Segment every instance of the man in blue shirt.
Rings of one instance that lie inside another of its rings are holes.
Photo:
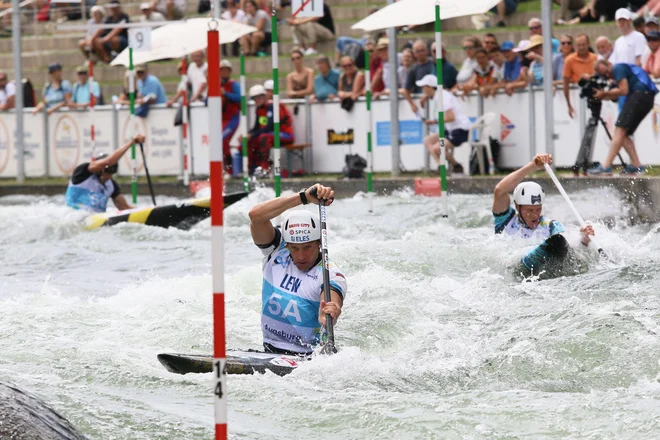
[[[71,101],[73,103],[69,106],[73,108],[87,108],[90,103],[90,85],[88,73],[88,68],[86,65],[82,65],[77,68],[78,80],[73,86]],[[99,84],[94,80],[91,84],[92,91],[95,98],[95,103],[100,106],[99,101],[101,95]]]
[[[139,104],[147,103],[152,104],[166,104],[167,98],[163,86],[157,77],[149,73],[146,65],[139,65],[135,68],[138,80],[137,83],[138,92],[140,96],[138,100]]]
[[[314,94],[311,95],[309,99],[311,103],[328,100],[334,100],[337,98],[339,79],[340,73],[330,67],[330,59],[326,56],[322,56],[318,58],[316,63],[319,74],[315,77],[314,84]]]
[[[588,171],[592,175],[612,175],[612,163],[622,146],[630,156],[632,164],[627,165],[622,174],[637,174],[645,172],[638,157],[634,143],[631,137],[643,120],[653,109],[655,96],[659,91],[646,72],[639,66],[632,64],[618,63],[613,66],[606,60],[599,60],[595,67],[597,74],[608,78],[612,78],[617,82],[617,86],[609,91],[599,90],[595,92],[594,98],[602,100],[611,100],[625,97],[625,102],[617,120],[608,155],[602,164]]]
[[[504,41],[500,47],[502,53],[505,59],[503,78],[505,82],[512,82],[517,80],[520,76],[520,72],[522,64],[520,57],[517,52],[512,52],[515,46],[513,42],[509,41]]]

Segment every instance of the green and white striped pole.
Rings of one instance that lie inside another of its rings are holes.
[[[129,88],[130,110],[129,122],[131,129],[130,129],[133,138],[135,135],[135,76],[133,61],[133,49],[129,46]],[[134,143],[131,147],[132,179],[132,200],[135,205],[137,202],[137,173],[136,150],[136,146]]]
[[[448,217],[447,171],[446,166],[446,155],[445,136],[443,90],[442,51],[440,8],[439,1],[436,0],[435,9],[435,33],[436,55],[436,69],[438,82],[437,85],[437,103],[440,149],[440,163],[439,165],[442,195],[444,210],[442,217]]]
[[[370,60],[370,53],[367,49],[365,52],[365,63],[366,73],[365,77],[366,81],[366,104],[368,116],[367,125],[367,196],[369,200],[369,212],[373,212],[373,164],[372,141],[372,131],[373,117],[371,107],[372,95],[371,91]]]
[[[279,84],[278,55],[279,51],[278,44],[277,21],[275,3],[273,3],[271,25],[272,31],[272,65],[273,87],[273,110],[274,132],[274,147],[273,151],[274,173],[274,180],[276,197],[280,197],[281,191],[281,178],[280,155],[280,110],[279,105],[280,101],[279,92]]]
[[[241,99],[240,133],[242,138],[242,158],[244,191],[249,193],[249,176],[247,127],[247,110],[246,87],[245,64],[245,56],[243,51],[241,48],[240,59],[240,77]]]

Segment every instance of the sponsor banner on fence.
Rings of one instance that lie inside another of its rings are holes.
[[[75,111],[57,112],[48,117],[49,135],[49,176],[70,176],[74,168],[81,163],[90,162],[92,157],[91,128],[92,119],[88,111]],[[110,106],[101,109],[97,109],[94,113],[95,136],[96,142],[95,153],[111,153],[113,149],[113,114]]]
[[[172,108],[160,108],[152,107],[146,118],[134,117],[132,119],[128,109],[121,109],[118,115],[119,137],[119,147],[127,142],[137,133],[145,133],[146,141],[144,145],[144,151],[147,158],[147,164],[151,175],[181,175],[182,163],[179,132],[181,128],[173,126],[176,109]],[[132,153],[130,149],[120,161],[119,175],[132,175]],[[136,146],[136,162],[138,175],[145,175],[144,165],[139,146]]]
[[[31,112],[24,112],[24,154],[25,174],[29,177],[43,177],[46,173],[45,164],[44,133],[44,119],[43,115],[38,115],[32,116]],[[0,177],[16,177],[18,172],[16,141],[16,120],[14,112],[0,113]]]

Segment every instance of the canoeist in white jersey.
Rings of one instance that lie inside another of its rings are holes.
[[[547,154],[538,154],[528,164],[510,174],[500,181],[495,189],[492,211],[494,217],[496,234],[504,234],[529,239],[535,238],[543,243],[523,257],[521,262],[525,268],[533,273],[552,257],[564,258],[568,253],[570,246],[561,234],[565,231],[563,225],[557,221],[547,219],[542,215],[545,192],[537,182],[521,182],[526,176],[536,171],[543,170],[545,164],[552,164],[552,156]],[[587,245],[590,241],[589,236],[595,234],[592,225],[586,225],[580,229],[583,244]],[[515,209],[511,206],[510,195],[512,191]]]
[[[334,199],[334,192],[331,188],[318,184],[295,195],[278,198],[258,204],[250,210],[251,232],[254,243],[261,249],[265,257],[263,263],[262,316],[261,320],[265,351],[280,354],[310,354],[320,341],[326,314],[330,315],[335,323],[339,317],[347,290],[347,281],[333,262],[329,262],[331,301],[327,303],[323,300],[323,270],[321,260],[321,229],[318,214],[302,209],[291,210],[284,218],[281,231],[270,222],[292,208],[309,203],[318,204],[320,199],[325,199],[328,206]],[[309,194],[312,188],[316,188],[316,195]]]

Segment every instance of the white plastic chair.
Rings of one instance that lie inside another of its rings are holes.
[[[497,114],[490,112],[479,117],[470,127],[468,141],[465,143],[471,145],[470,160],[475,154],[478,160],[480,173],[485,175],[485,165],[483,159],[483,153],[485,152],[488,162],[488,174],[493,175],[495,172],[495,166],[490,143],[490,136],[494,125],[497,119]],[[472,141],[473,130],[478,130],[478,141]]]

